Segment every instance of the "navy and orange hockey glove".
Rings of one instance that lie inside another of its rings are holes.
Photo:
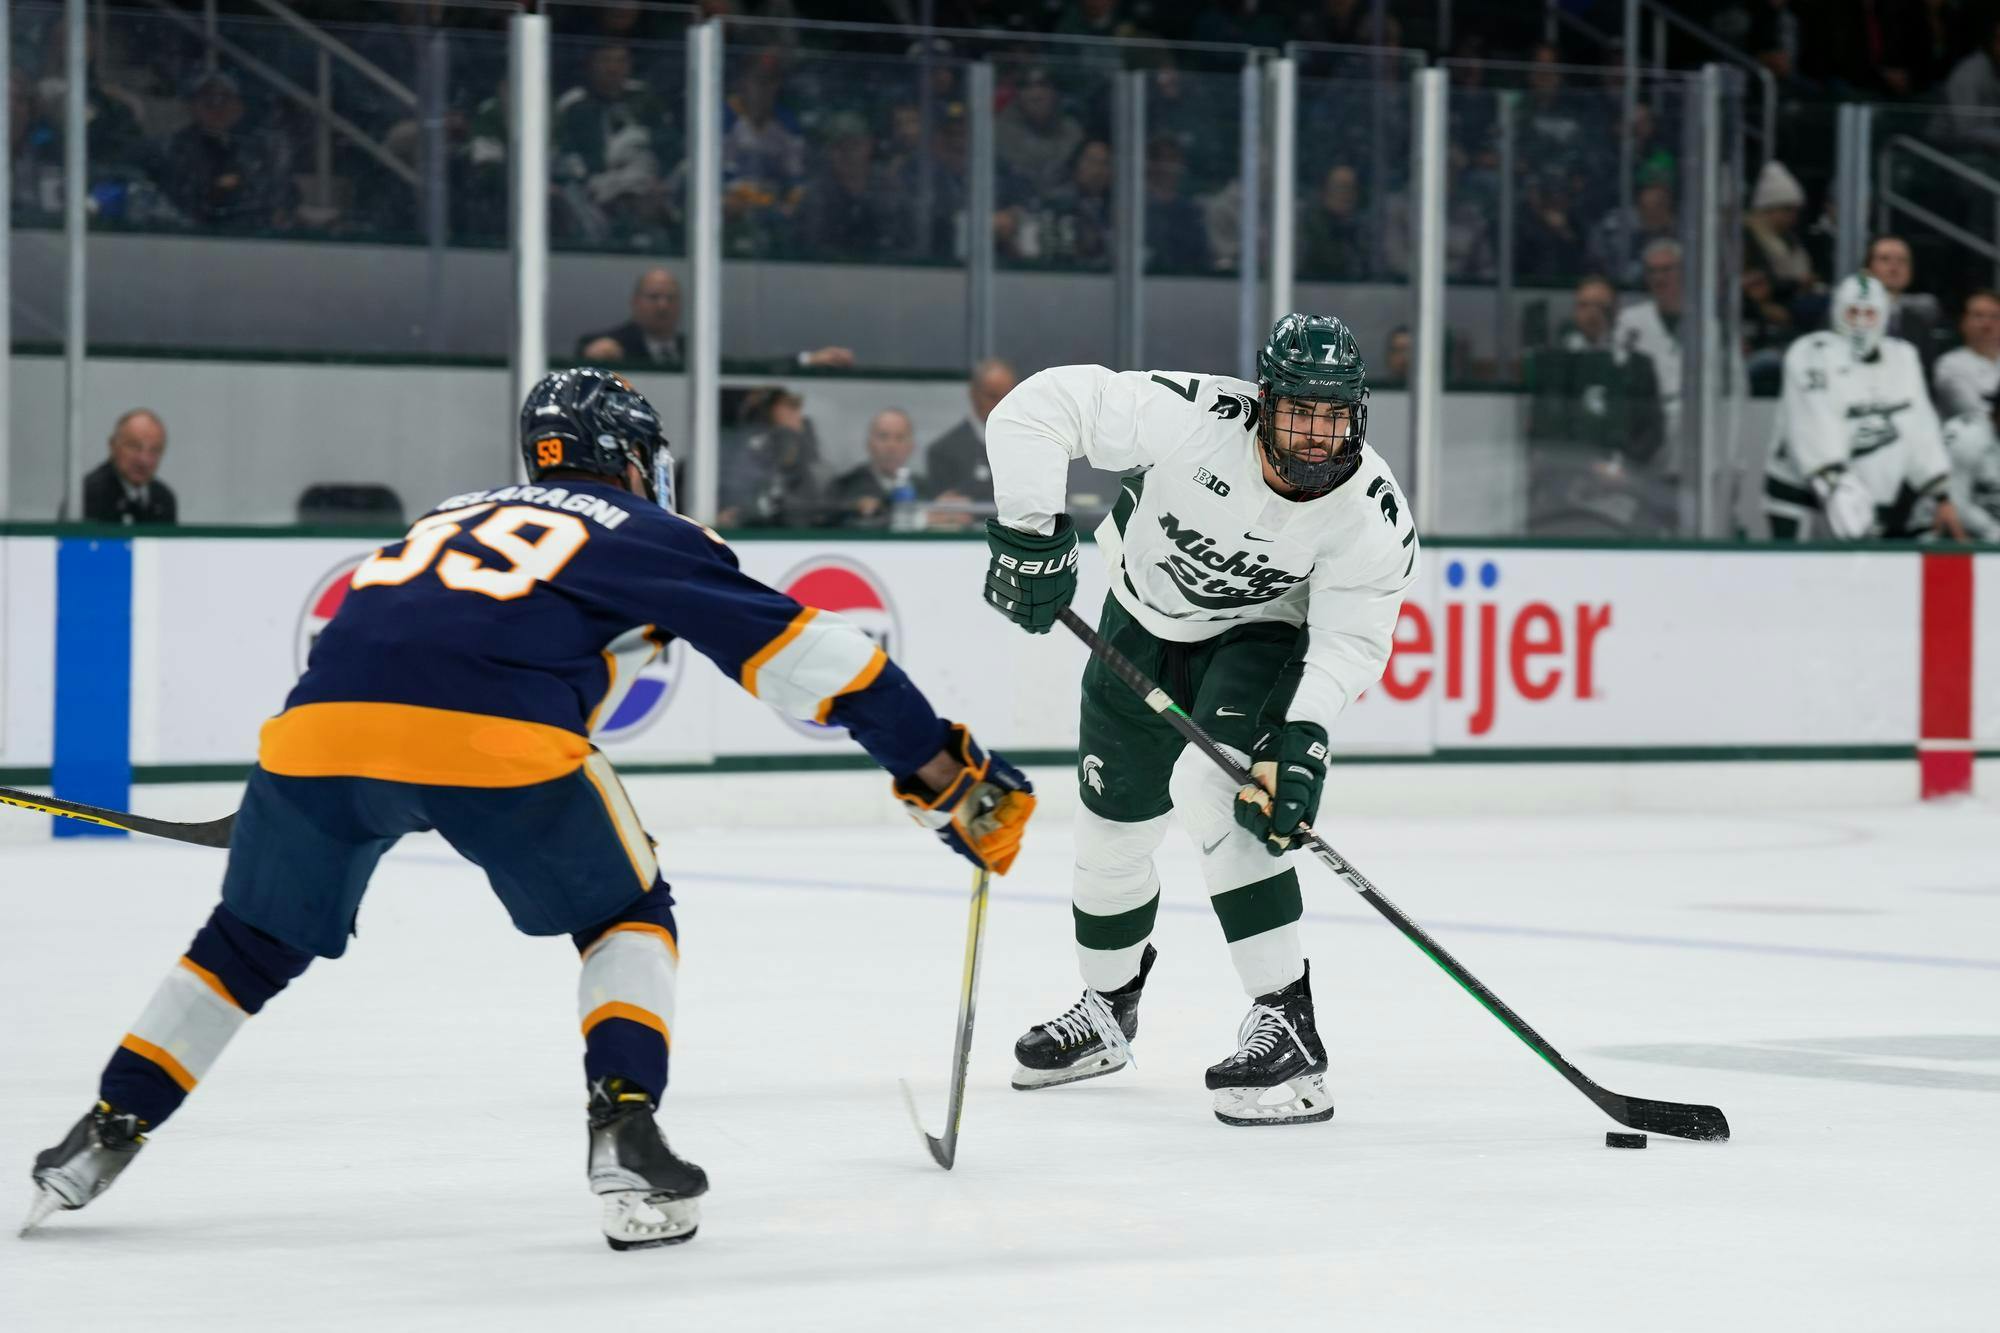
[[[1293,721],[1265,731],[1254,744],[1250,771],[1255,783],[1240,788],[1233,810],[1236,822],[1259,838],[1260,844],[1274,857],[1290,849],[1295,836],[1316,818],[1328,765],[1327,731],[1315,723]]]
[[[895,780],[894,791],[918,825],[933,831],[945,845],[977,865],[1004,876],[1017,855],[1027,823],[1036,805],[1031,783],[1017,767],[1000,755],[982,750],[962,724],[952,725],[943,749],[962,764],[958,775],[941,791],[932,791],[915,775]]]

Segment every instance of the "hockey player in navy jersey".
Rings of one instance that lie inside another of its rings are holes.
[[[402,835],[433,829],[482,870],[519,929],[533,935],[570,935],[582,957],[579,1004],[588,1099],[588,1175],[613,1249],[683,1242],[695,1233],[706,1174],[671,1151],[653,1116],[667,1083],[679,946],[670,895],[646,833],[591,731],[614,712],[639,669],[679,636],[759,698],[791,715],[845,727],[885,771],[915,819],[974,864],[1005,874],[1035,803],[1021,772],[938,715],[900,668],[851,623],[802,605],[741,572],[731,551],[711,531],[671,513],[671,461],[655,410],[621,378],[588,368],[547,375],[527,397],[519,437],[532,482],[453,496],[362,565],[280,715],[268,722],[236,822],[220,902],[109,1060],[94,1108],[35,1162],[33,1226],[58,1208],[79,1209],[107,1189],[210,1069],[234,1033],[317,958],[342,955],[375,864]]]

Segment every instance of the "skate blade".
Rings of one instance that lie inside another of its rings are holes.
[[[36,1194],[27,1217],[16,1235],[24,1238],[52,1214],[64,1206],[63,1201],[59,1196],[46,1188],[38,1186]]]
[[[1325,1091],[1323,1075],[1305,1075],[1267,1088],[1247,1087],[1229,1087],[1214,1090],[1214,1114],[1221,1123],[1239,1127],[1315,1123],[1331,1119],[1335,1110],[1331,1097]]]
[[[1018,1064],[1010,1085],[1017,1090],[1034,1090],[1067,1084],[1108,1075],[1126,1067],[1127,1062],[1113,1052],[1105,1052],[1089,1058],[1078,1065],[1059,1070],[1037,1070]]]
[[[631,1190],[603,1195],[602,1229],[608,1245],[618,1251],[653,1248],[686,1242],[695,1235],[699,1221],[699,1201],[695,1198],[675,1198],[645,1191]]]

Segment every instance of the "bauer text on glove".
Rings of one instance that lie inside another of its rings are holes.
[[[990,556],[983,597],[993,607],[1031,633],[1049,633],[1060,611],[1072,602],[1077,588],[1078,543],[1074,526],[1068,515],[1057,516],[1053,532],[1046,536],[1009,527],[996,519],[988,520],[986,530]]]

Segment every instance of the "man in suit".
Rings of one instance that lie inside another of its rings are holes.
[[[946,502],[960,501],[989,506],[994,503],[994,490],[986,455],[985,426],[988,416],[1017,384],[1016,370],[1007,361],[992,357],[975,365],[968,383],[970,410],[966,418],[926,447],[923,470],[933,499]],[[1086,457],[1072,461],[1067,482],[1067,502],[1072,515],[1108,514],[1119,496],[1119,474],[1093,468]],[[950,521],[942,515],[932,515],[931,527],[944,527]]]
[[[125,525],[171,525],[177,522],[177,501],[172,491],[156,477],[167,445],[167,431],[161,418],[148,408],[134,408],[120,415],[108,440],[110,459],[85,477],[83,484],[83,517],[86,522]]]
[[[681,330],[682,289],[674,273],[658,266],[641,273],[632,290],[629,319],[616,327],[578,338],[575,352],[580,360],[592,364],[680,371],[685,367],[685,337]],[[851,349],[830,346],[799,351],[790,363],[801,368],[845,369],[855,364]],[[776,362],[764,369],[779,374],[784,366]]]
[[[633,287],[630,304],[630,319],[616,327],[578,338],[577,355],[586,362],[646,366],[667,370],[680,370],[685,364],[685,338],[681,331],[682,293],[678,279],[667,269],[655,267],[642,273]]]
[[[831,520],[838,525],[876,529],[890,528],[896,522],[895,506],[929,495],[925,481],[911,472],[909,465],[914,453],[913,427],[907,412],[893,407],[878,411],[870,421],[866,443],[867,460],[836,478],[831,489]]]
[[[968,416],[925,448],[924,471],[938,498],[964,500],[987,504],[993,503],[993,487],[985,449],[985,426],[988,416],[1014,387],[1018,377],[1009,363],[996,357],[979,362],[973,369],[968,386],[969,410]]]

